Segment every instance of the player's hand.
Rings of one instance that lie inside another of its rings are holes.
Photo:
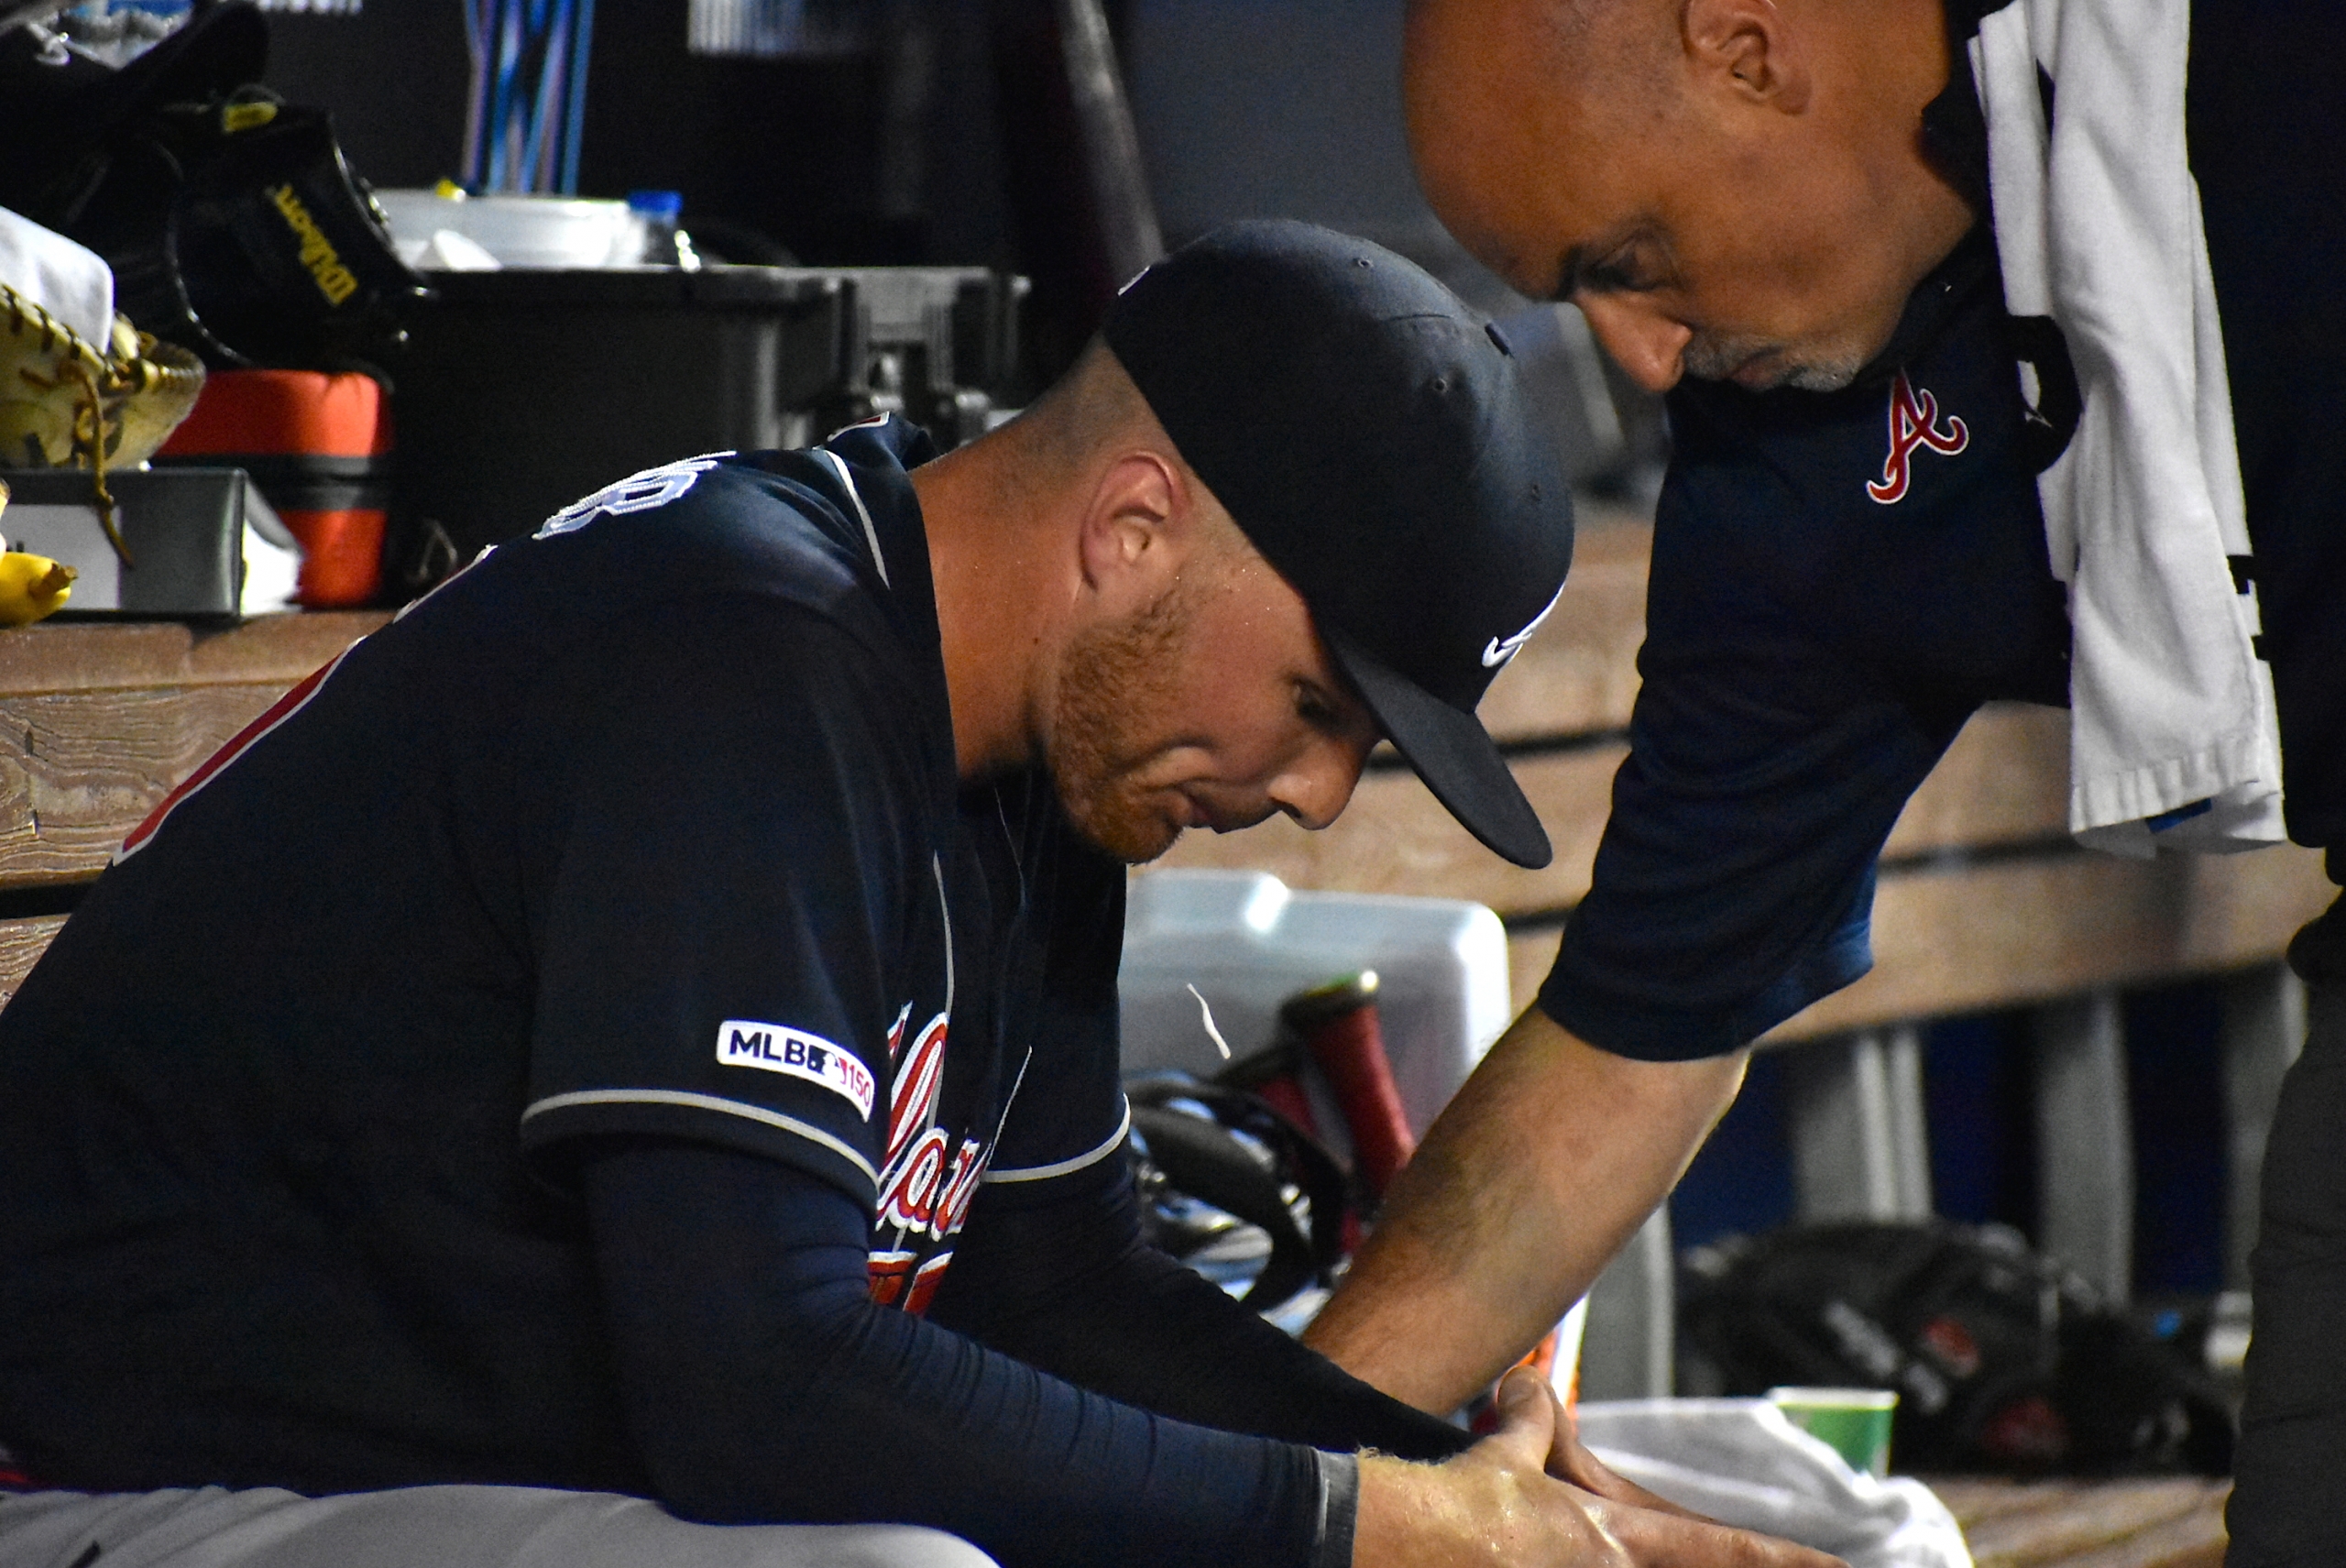
[[[1546,1463],[1547,1474],[1611,1501],[1707,1523],[1715,1522],[1704,1516],[1683,1508],[1618,1475],[1599,1461],[1581,1442],[1573,1412],[1562,1409],[1558,1416],[1555,1439]]]
[[[1838,1560],[1780,1541],[1610,1497],[1544,1473],[1559,1431],[1561,1411],[1544,1379],[1522,1370],[1503,1380],[1498,1393],[1499,1430],[1466,1453],[1440,1465],[1420,1465],[1372,1454],[1362,1459],[1354,1558],[1354,1568],[1838,1568]]]

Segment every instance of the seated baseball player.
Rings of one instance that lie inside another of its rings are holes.
[[[1369,245],[1290,224],[1212,235],[1138,279],[1072,375],[1020,420],[946,457],[901,420],[867,421],[806,452],[695,457],[619,482],[492,552],[301,685],[192,777],[135,832],[0,1020],[0,1432],[13,1474],[0,1499],[0,1563],[87,1568],[787,1563],[1244,1565],[1660,1561],[1803,1564],[1826,1560],[1650,1508],[1562,1442],[1545,1384],[1518,1377],[1483,1444],[1355,1383],[1140,1242],[1118,1077],[1116,982],[1126,872],[1190,828],[1334,818],[1381,736],[1492,849],[1538,864],[1548,843],[1473,710],[1488,680],[1555,600],[1570,556],[1570,504],[1503,345],[1424,273]]]

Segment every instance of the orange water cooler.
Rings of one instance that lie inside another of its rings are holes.
[[[367,374],[259,369],[214,371],[193,411],[157,455],[156,463],[243,467],[301,546],[302,558],[296,597],[309,609],[358,606],[375,598],[380,581],[392,432],[383,385]]]

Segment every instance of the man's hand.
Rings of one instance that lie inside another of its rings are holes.
[[[1440,1465],[1420,1465],[1376,1455],[1362,1458],[1354,1568],[1839,1568],[1839,1560],[1781,1541],[1710,1523],[1675,1509],[1648,1508],[1594,1493],[1543,1473],[1562,1420],[1552,1391],[1535,1372],[1512,1373],[1498,1389],[1499,1430],[1464,1453]]]
[[[1579,1440],[1576,1420],[1571,1411],[1562,1411],[1545,1468],[1550,1475],[1611,1501],[1707,1523],[1716,1522],[1675,1504],[1617,1475],[1596,1458]]]
[[[1649,1062],[1615,1056],[1579,1040],[1535,1009],[1523,1014],[1493,1048],[1433,1127],[1389,1195],[1384,1215],[1342,1286],[1306,1332],[1306,1342],[1356,1376],[1420,1409],[1446,1415],[1484,1388],[1555,1323],[1668,1192],[1741,1084],[1743,1053],[1688,1062]]]

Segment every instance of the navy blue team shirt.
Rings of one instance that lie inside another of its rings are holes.
[[[907,468],[933,451],[912,426],[882,420],[803,453],[695,458],[615,485],[491,553],[286,696],[134,832],[0,1019],[0,1443],[42,1484],[106,1491],[212,1483],[324,1492],[454,1481],[646,1494],[702,1519],[921,1521],[972,1538],[1005,1563],[1346,1561],[1355,1446],[1439,1458],[1464,1438],[1354,1382],[1140,1242],[1116,1060],[1124,867],[1076,838],[1041,777],[959,781],[924,536]]]
[[[1617,1055],[1682,1060],[1730,1051],[1868,970],[1875,864],[1896,816],[1969,715],[1988,700],[2066,702],[2068,634],[2063,587],[2050,574],[2034,480],[2075,429],[2075,379],[2052,323],[2008,317],[1989,227],[1983,223],[1913,294],[1891,342],[1847,389],[1824,394],[1684,380],[1668,397],[1675,450],[1657,505],[1641,686],[1589,894],[1570,920],[1539,1005],[1566,1029]],[[2302,150],[2346,144],[2346,99],[2324,72],[2346,40],[2340,9],[2267,0],[2196,0],[2187,127],[2225,333],[2267,657],[2276,682],[2291,836],[2320,847],[2346,839],[2346,445],[2336,433],[2346,400],[2346,170]],[[1925,144],[1941,168],[1986,212],[1986,139],[1963,45],[1987,6],[1951,0],[1951,84],[1924,115]],[[2035,367],[2039,403],[2023,402],[2017,365]]]

